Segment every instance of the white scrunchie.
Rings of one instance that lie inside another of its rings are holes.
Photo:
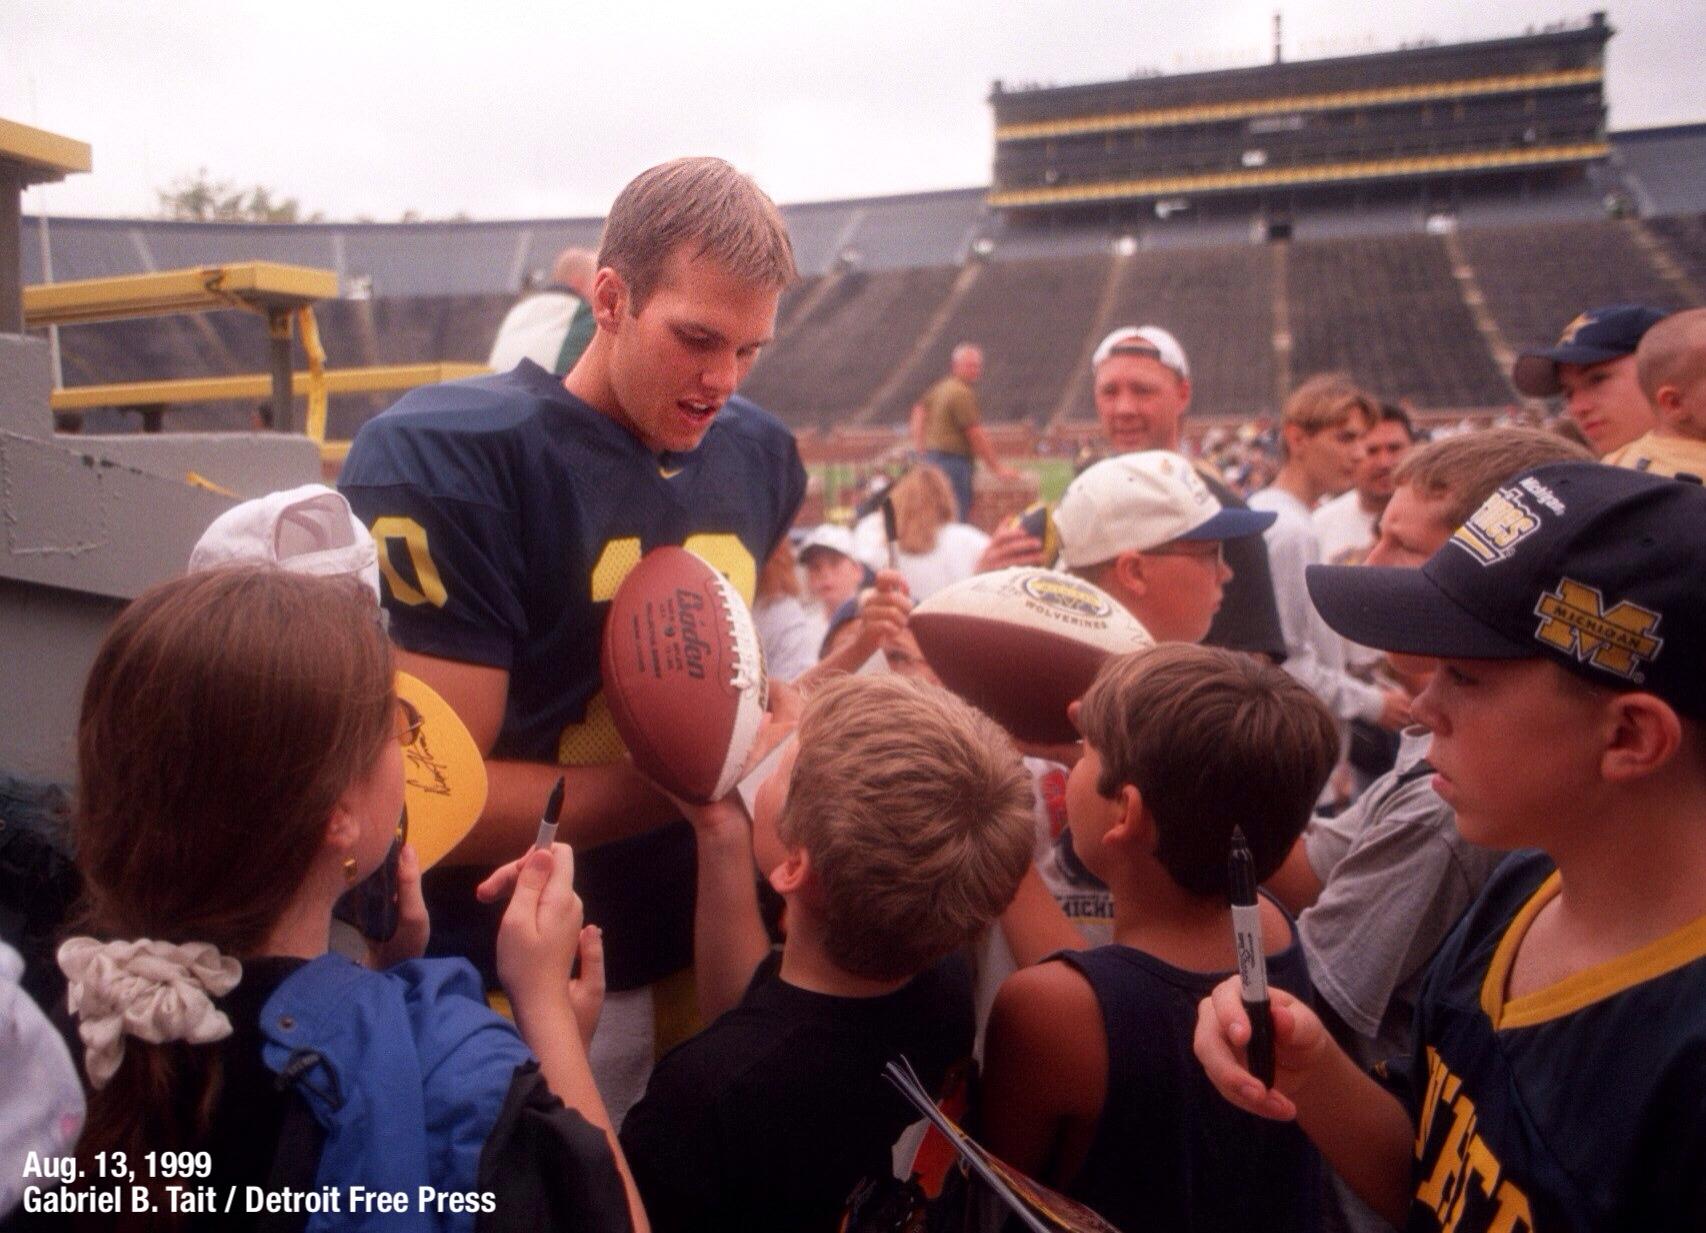
[[[92,1086],[102,1089],[123,1062],[125,1034],[153,1043],[181,1040],[193,1043],[211,1043],[232,1034],[230,1019],[214,1006],[210,998],[230,992],[241,980],[241,964],[208,943],[175,944],[144,939],[101,942],[87,936],[70,938],[58,949],[57,960],[69,983],[68,1009],[79,1018],[79,1033],[85,1045],[85,1064]]]

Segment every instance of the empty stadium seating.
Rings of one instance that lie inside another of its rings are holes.
[[[751,374],[744,391],[800,429],[900,430],[914,399],[947,368],[949,350],[962,339],[982,342],[987,359],[982,398],[992,425],[1071,426],[1094,418],[1086,360],[1095,341],[1116,324],[1156,322],[1176,333],[1192,358],[1195,416],[1260,416],[1276,410],[1285,380],[1342,367],[1386,397],[1406,397],[1422,411],[1505,405],[1513,397],[1467,307],[1447,245],[1467,262],[1496,331],[1514,348],[1550,341],[1583,307],[1632,299],[1672,308],[1699,301],[1706,279],[1706,214],[1623,221],[1586,218],[1582,203],[1461,201],[1454,241],[1421,233],[1425,199],[1367,194],[1343,201],[1337,215],[1298,215],[1292,243],[1258,244],[1260,219],[1235,210],[1030,228],[988,215],[976,190],[787,207],[806,277],[782,297],[775,341]],[[55,274],[64,279],[248,256],[309,263],[371,278],[373,297],[328,301],[317,310],[330,365],[353,366],[433,361],[482,361],[513,293],[496,288],[540,272],[566,242],[596,243],[598,220],[457,224],[250,227],[109,220],[65,220],[51,226]],[[61,346],[68,385],[260,371],[267,361],[264,333],[255,317],[231,312],[62,328]],[[247,427],[255,406],[208,406],[172,412],[168,428]],[[343,438],[383,406],[383,395],[333,399],[330,435]],[[139,422],[136,414],[92,412],[88,424],[105,430]],[[26,277],[37,278],[41,247],[26,229]],[[1539,223],[1556,206],[1566,220]],[[1290,351],[1275,341],[1289,329]]]
[[[742,391],[795,427],[829,427],[850,421],[897,366],[904,362],[931,316],[940,306],[959,272],[954,266],[934,266],[926,268],[868,273],[861,271],[829,276],[803,296],[808,302],[787,318],[777,340],[752,371]]]
[[[1515,348],[1550,343],[1570,320],[1587,307],[1635,301],[1663,308],[1682,308],[1679,291],[1667,283],[1621,223],[1603,221],[1462,230],[1460,237],[1464,252],[1472,263],[1488,307],[1507,341]]]
[[[980,267],[943,324],[880,405],[871,408],[871,420],[880,423],[905,423],[910,407],[931,384],[947,373],[951,351],[961,341],[975,342],[982,347],[986,361],[979,393],[984,416],[993,423],[1026,421],[1039,426],[1047,421],[1081,352],[1112,267],[1111,253],[1033,261],[991,262]]]
[[[1426,236],[1389,236],[1346,240],[1298,242],[1291,245],[1288,284],[1289,315],[1293,339],[1292,370],[1297,378],[1328,370],[1348,370],[1359,383],[1390,400],[1407,399],[1420,407],[1484,407],[1509,401],[1512,393],[1495,367],[1464,302],[1441,240]]]
[[[1672,257],[1695,284],[1697,289],[1706,289],[1706,213],[1686,216],[1652,219],[1645,224],[1666,246]]]
[[[1172,331],[1185,349],[1192,368],[1194,412],[1204,415],[1251,415],[1270,407],[1274,390],[1272,284],[1273,249],[1248,244],[1234,247],[1140,252],[1123,260],[1109,309],[1090,329],[1091,345],[1114,326],[1153,323]],[[1090,375],[1083,367],[1075,374],[1064,420],[1086,420],[1094,417]]]

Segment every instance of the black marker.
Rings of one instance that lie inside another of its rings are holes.
[[[1230,901],[1241,985],[1241,999],[1250,1023],[1251,1033],[1247,1048],[1249,1072],[1266,1087],[1271,1087],[1274,1079],[1274,1049],[1273,1026],[1267,983],[1260,913],[1253,870],[1253,859],[1241,828],[1233,828],[1229,864]]]
[[[548,849],[554,844],[564,798],[565,778],[560,776],[548,799],[539,827],[534,849]]]
[[[897,518],[891,495],[884,494],[881,506],[887,549],[888,569],[899,570],[899,559]]]

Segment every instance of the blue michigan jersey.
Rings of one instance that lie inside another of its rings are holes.
[[[654,546],[685,545],[719,568],[750,603],[762,563],[785,532],[804,494],[805,476],[792,435],[761,408],[735,397],[722,409],[696,451],[656,456],[626,429],[569,394],[559,380],[526,360],[509,373],[415,390],[361,429],[346,460],[339,486],[376,540],[393,638],[413,652],[508,670],[509,698],[493,758],[591,766],[620,760],[624,752],[602,693],[598,655],[609,602],[629,570]],[[683,967],[690,960],[693,853],[684,823],[663,831],[591,850],[577,864],[577,880],[591,919],[605,929],[611,988],[631,988]],[[436,870],[429,876],[435,952],[467,954],[491,976],[495,915],[472,903],[477,870]]]
[[[1416,1054],[1383,1075],[1407,1102],[1416,1124],[1415,1191],[1407,1227],[1411,1231],[1545,1233],[1549,1230],[1706,1230],[1706,918],[1632,953],[1518,999],[1506,997],[1511,964],[1526,930],[1560,885],[1549,858],[1524,853],[1504,863],[1437,955],[1418,1004]]]

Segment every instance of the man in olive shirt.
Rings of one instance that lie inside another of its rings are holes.
[[[973,343],[960,343],[951,354],[950,373],[931,387],[911,410],[911,433],[914,446],[927,462],[941,469],[948,477],[955,493],[959,521],[969,521],[973,497],[974,458],[980,458],[999,477],[1014,478],[1017,473],[998,459],[981,424],[980,411],[974,388],[982,373],[983,361],[982,351]]]

